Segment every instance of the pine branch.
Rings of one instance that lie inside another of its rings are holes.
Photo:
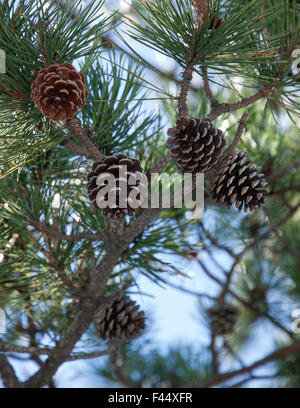
[[[178,105],[178,109],[179,115],[180,117],[188,115],[187,114],[187,107],[186,105],[188,93],[190,88],[190,84],[192,80],[194,63],[193,61],[188,64],[187,64],[182,74],[183,78],[181,85],[181,88],[179,96]]]
[[[59,367],[70,355],[75,344],[81,336],[88,328],[93,318],[94,311],[99,303],[99,299],[104,296],[107,282],[120,256],[128,247],[135,236],[132,232],[129,239],[125,231],[120,238],[110,236],[110,243],[98,269],[95,269],[92,274],[90,286],[87,293],[83,296],[75,314],[76,316],[67,329],[63,337],[49,355],[48,359],[43,365],[39,371],[26,381],[19,386],[22,388],[32,388],[41,387],[48,383]],[[103,302],[103,308],[107,305]]]
[[[1,354],[0,355],[0,372],[5,388],[17,388],[19,383],[18,379],[13,368],[9,362],[8,361],[5,355]]]
[[[214,333],[212,331],[211,333],[211,338],[210,347],[212,359],[212,372],[214,376],[218,374],[218,354],[216,350],[215,337]]]
[[[131,388],[137,388],[137,384],[132,381],[126,374],[122,368],[119,359],[122,358],[121,354],[117,349],[115,352],[111,354],[111,362],[116,379],[123,385],[126,387]]]
[[[46,223],[32,220],[30,220],[29,224],[35,226],[37,230],[44,233],[50,237],[55,238],[62,240],[73,241],[88,240],[99,241],[103,241],[107,235],[100,233],[95,234],[91,233],[67,234],[65,234],[61,232],[56,228],[48,225]]]
[[[248,106],[263,98],[267,97],[273,90],[275,85],[279,81],[275,79],[272,83],[264,84],[258,92],[250,97],[244,98],[240,101],[236,103],[230,104],[225,104],[227,103],[215,105],[210,113],[206,118],[212,121],[214,120],[222,114],[232,112]]]
[[[240,119],[238,128],[234,138],[231,144],[224,152],[221,158],[221,160],[206,173],[206,177],[210,179],[214,179],[219,173],[227,163],[227,158],[233,153],[239,142],[243,132],[245,129],[246,125],[246,121],[248,117],[248,114],[249,113],[245,112]]]
[[[248,117],[248,112],[245,112],[242,116],[239,122],[239,125],[236,133],[234,139],[229,147],[225,150],[223,154],[224,156],[222,157],[227,157],[231,155],[234,151],[235,150],[246,127],[246,121]]]
[[[69,139],[62,141],[60,144],[67,149],[72,152],[76,154],[76,155],[83,156],[90,159],[95,159],[95,158],[94,154],[91,154],[87,149],[72,142]]]
[[[300,189],[300,183],[296,183],[296,184],[289,186],[288,187],[277,190],[272,190],[267,194],[271,196],[274,195],[281,195],[287,192],[295,191],[299,191]],[[269,178],[266,179],[269,180]]]
[[[300,352],[300,342],[291,344],[290,346],[281,348],[271,353],[265,357],[246,367],[230,372],[221,374],[214,377],[208,381],[203,383],[199,384],[197,388],[209,388],[215,386],[231,379],[237,376],[245,374],[250,372],[257,368],[265,365],[266,364],[275,360],[282,359]]]
[[[86,130],[82,129],[82,128],[79,123],[78,119],[74,118],[68,121],[73,131],[74,135],[82,144],[85,149],[94,160],[99,160],[103,159],[104,156],[94,144],[88,136]]]
[[[0,342],[0,352],[10,352],[24,354],[28,354],[36,356],[44,355],[48,355],[52,353],[54,349],[46,348],[41,348],[33,346],[20,346],[11,344],[7,344],[1,341]],[[114,346],[104,350],[102,350],[89,353],[83,353],[73,354],[67,357],[65,361],[74,361],[82,359],[90,359],[110,354],[114,350]]]
[[[210,86],[207,73],[207,69],[204,65],[200,68],[202,69],[203,79],[203,86],[209,100],[211,104],[212,108],[216,107],[220,105],[218,101],[213,94],[213,93]]]

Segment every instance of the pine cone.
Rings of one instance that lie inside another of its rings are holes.
[[[130,340],[140,336],[145,328],[145,321],[144,312],[139,310],[139,306],[126,295],[123,295],[105,308],[94,314],[94,324],[100,338],[104,340],[109,339]]]
[[[168,133],[171,137],[167,140],[167,145],[170,151],[170,155],[172,159],[177,159],[176,168],[183,173],[193,173],[193,174],[205,172],[217,163],[223,152],[223,149],[226,143],[224,137],[223,132],[212,125],[210,121],[193,118],[180,117],[176,123],[176,127],[169,129]]]
[[[39,71],[38,75],[32,85],[32,91],[31,95],[34,102],[43,115],[54,120],[65,120],[73,118],[81,107],[84,106],[88,92],[84,84],[85,82],[85,77],[83,73],[78,73],[72,65],[68,63],[62,64],[53,64]]]
[[[212,198],[230,208],[234,201],[236,200],[236,208],[241,211],[244,206],[244,211],[247,212],[248,208],[251,210],[259,208],[265,201],[264,196],[268,191],[260,189],[266,185],[267,185],[263,174],[258,173],[259,168],[254,165],[249,166],[252,160],[247,158],[245,151],[239,151],[233,153],[227,160],[225,165],[214,180],[210,191]]]
[[[210,319],[210,324],[212,332],[216,335],[225,335],[230,334],[233,332],[238,316],[238,309],[234,306],[230,304],[222,303],[216,303],[212,308],[207,311],[208,315]]]
[[[222,19],[220,18],[215,17],[217,16],[213,16],[212,20],[209,26],[209,29],[216,29],[220,27],[223,23]]]
[[[110,191],[116,190],[116,201],[109,206],[103,209],[103,214],[114,220],[122,219],[127,214],[132,217],[135,213],[136,208],[134,208],[136,203],[131,203],[129,196],[134,189],[136,193],[136,200],[137,204],[141,204],[142,198],[139,192],[141,185],[138,179],[135,184],[130,184],[126,183],[126,187],[119,184],[121,179],[124,183],[124,176],[122,179],[122,173],[128,180],[131,175],[142,173],[143,170],[138,159],[130,158],[123,154],[119,154],[116,156],[108,156],[101,160],[94,163],[92,170],[88,175],[88,183],[87,188],[90,200],[91,200],[96,208],[101,208],[97,203],[97,196],[99,201],[105,202],[109,201],[109,193],[101,193],[102,188],[106,188],[107,182],[99,180],[99,175],[109,173],[114,176],[115,183]],[[127,195],[126,208],[120,208],[120,193],[123,191],[122,188],[127,188]]]

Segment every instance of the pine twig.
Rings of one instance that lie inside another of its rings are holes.
[[[113,370],[117,380],[123,385],[128,388],[136,388],[137,384],[132,381],[124,372],[122,368],[123,363],[121,354],[119,350],[115,350],[115,352],[111,354],[111,363],[113,367]]]
[[[274,85],[279,81],[277,80],[270,83],[266,84],[262,86],[260,90],[255,94],[249,97],[244,98],[240,101],[236,103],[230,104],[225,103],[215,106],[207,117],[208,120],[213,121],[222,114],[227,113],[238,110],[242,108],[246,107],[267,96],[272,92]]]
[[[64,147],[70,151],[76,154],[76,155],[83,156],[87,158],[94,159],[94,155],[89,153],[89,151],[85,148],[72,142],[68,139],[66,139],[59,144]]]
[[[229,353],[233,355],[234,358],[238,361],[241,366],[241,367],[245,367],[245,364],[244,363],[238,354],[236,353],[226,339],[225,341],[224,339],[224,346],[228,349]]]
[[[43,222],[32,220],[30,220],[30,224],[36,227],[37,230],[44,233],[50,237],[56,238],[61,240],[76,241],[84,240],[103,241],[105,238],[105,234],[99,233],[95,234],[91,233],[67,234],[61,232],[57,229],[51,226],[50,226]]]
[[[203,86],[207,96],[213,108],[218,106],[220,105],[219,102],[214,96],[211,89],[208,78],[207,69],[204,65],[200,68],[202,69],[203,79]]]
[[[190,87],[190,84],[192,80],[193,74],[194,62],[192,58],[192,61],[188,64],[186,66],[184,70],[182,75],[183,79],[181,83],[181,87],[179,96],[178,100],[178,104],[177,108],[178,108],[179,117],[183,117],[187,115],[187,98]]]
[[[167,153],[156,162],[148,172],[147,175],[149,178],[150,174],[160,173],[160,171],[169,163],[170,159],[170,156],[168,151]]]
[[[214,376],[218,374],[218,354],[216,350],[215,338],[215,334],[213,333],[211,333],[211,338],[210,347],[212,359],[212,364],[211,362],[212,368],[212,372]]]
[[[246,126],[246,121],[248,116],[248,112],[245,112],[242,116],[239,122],[239,125],[237,131],[233,140],[229,147],[226,149],[217,164],[210,169],[206,174],[207,179],[208,178],[213,179],[217,176],[224,166],[226,166],[227,160],[228,157],[233,153],[239,142],[243,132]]]
[[[12,344],[7,344],[1,341],[0,342],[0,352],[7,352],[24,354],[28,354],[37,356],[42,355],[48,355],[52,353],[54,349],[46,348],[41,348],[33,346],[20,346]],[[67,357],[65,361],[73,361],[81,359],[89,359],[98,357],[110,354],[115,348],[111,347],[110,348],[89,353],[83,353],[73,354]]]
[[[68,121],[73,131],[74,135],[82,144],[85,149],[94,160],[99,160],[103,159],[104,155],[99,150],[88,136],[86,130],[82,129],[79,122],[77,118],[73,118]]]
[[[245,130],[246,126],[246,121],[248,117],[248,112],[245,112],[242,116],[239,122],[239,125],[237,131],[233,140],[229,147],[225,150],[223,156],[224,154],[226,158],[227,157],[233,153],[239,142],[243,132]]]

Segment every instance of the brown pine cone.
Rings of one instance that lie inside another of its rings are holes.
[[[38,75],[32,85],[32,90],[31,95],[34,102],[43,115],[56,121],[61,120],[65,120],[73,118],[81,107],[84,106],[88,92],[85,86],[85,78],[84,74],[77,72],[71,64],[67,63],[61,64],[53,64],[39,71]]]
[[[245,151],[236,151],[227,159],[225,164],[216,177],[212,184],[210,193],[213,199],[227,207],[230,208],[234,201],[236,201],[236,208],[241,211],[243,208],[246,213],[248,209],[253,210],[259,208],[265,201],[264,195],[268,192],[260,188],[267,185],[263,174],[259,174],[257,166],[253,165],[249,166],[252,160],[247,158]]]
[[[220,335],[224,336],[232,333],[236,324],[238,316],[238,310],[234,305],[223,303],[217,303],[211,308],[207,312],[210,319],[210,324],[212,332],[216,335]]]
[[[104,340],[109,339],[130,340],[140,336],[145,328],[145,319],[144,312],[139,310],[139,306],[126,295],[124,295],[117,299],[111,304],[96,312],[94,316],[94,324],[99,337]]]
[[[124,175],[128,181],[130,176],[139,175],[143,172],[139,159],[129,158],[123,154],[119,154],[116,156],[110,156],[106,157],[101,160],[94,163],[92,170],[88,175],[88,181],[87,188],[90,200],[91,200],[96,208],[103,208],[103,214],[113,220],[118,220],[123,218],[127,215],[132,216],[135,214],[136,204],[140,204],[142,199],[138,189],[141,187],[140,180],[137,179],[136,183],[123,185],[120,181],[124,182],[124,176],[122,179],[122,173],[125,171]],[[108,192],[102,194],[101,191],[107,184],[107,173],[108,173],[114,176],[115,183],[111,191],[116,190],[116,201],[112,205],[105,208],[101,207],[97,204],[97,196],[99,201],[104,202],[110,201]],[[120,193],[123,192],[122,188],[126,188],[126,208],[120,208]],[[131,203],[129,196],[134,189],[136,193],[136,203]],[[101,182],[98,177],[102,174],[106,177],[106,181]]]
[[[220,18],[215,17],[217,16],[213,16],[212,20],[209,26],[209,29],[216,29],[220,27],[223,23],[222,19]]]
[[[181,117],[176,121],[176,126],[168,130],[168,133],[171,137],[167,140],[167,145],[169,149],[171,159],[177,159],[176,168],[183,173],[204,173],[217,163],[223,152],[224,147],[226,143],[224,137],[223,132],[212,125],[210,121],[193,118]]]

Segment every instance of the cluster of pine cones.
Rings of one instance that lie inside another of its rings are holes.
[[[229,155],[224,152],[225,142],[224,135],[222,131],[214,127],[209,120],[201,120],[197,118],[191,118],[181,117],[176,121],[176,126],[168,130],[169,138],[167,142],[170,158],[176,160],[176,168],[183,173],[207,173],[210,169],[218,168],[217,173],[212,180],[210,194],[213,199],[230,208],[235,201],[237,210],[253,210],[259,208],[265,201],[264,196],[268,191],[262,188],[267,184],[263,175],[259,173],[259,168],[254,165],[250,165],[251,160],[247,158],[246,153],[242,151],[233,152]]]
[[[227,156],[224,150],[226,143],[223,132],[219,129],[215,128],[209,120],[194,118],[181,117],[176,121],[176,126],[168,130],[169,138],[167,142],[170,158],[176,160],[176,167],[179,172],[193,174],[202,173],[207,174],[208,170],[219,169],[211,181],[210,194],[213,199],[229,208],[235,203],[237,210],[254,210],[260,207],[265,201],[264,197],[267,191],[263,188],[266,184],[263,174],[259,174],[258,166],[252,165],[245,152],[241,151],[234,152]],[[38,108],[45,116],[55,120],[67,120],[73,118],[81,107],[85,104],[88,92],[85,86],[85,78],[82,73],[78,73],[70,63],[59,64],[55,63],[39,71],[38,75],[32,86],[32,98]],[[121,206],[119,198],[123,190],[120,186],[122,179],[120,172],[121,166],[127,166],[126,180],[143,171],[140,162],[136,159],[120,154],[116,156],[106,157],[102,160],[94,163],[92,170],[88,176],[88,194],[95,208],[103,208],[99,204],[99,194],[106,183],[101,183],[101,177],[109,173],[115,177],[115,188],[116,199],[114,204],[103,209],[103,214],[113,220],[120,220],[127,215],[134,216],[137,207],[142,203],[139,194],[141,186],[138,181],[126,187],[127,200],[125,205]],[[134,204],[130,198],[131,192],[136,192],[136,199]]]

